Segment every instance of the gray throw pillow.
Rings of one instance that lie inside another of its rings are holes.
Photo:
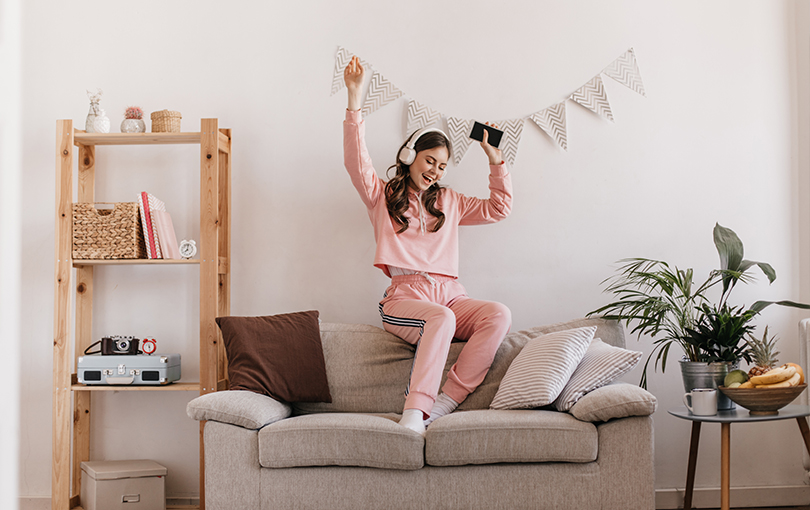
[[[270,397],[249,391],[236,391],[224,391],[209,393],[194,399],[187,406],[187,413],[190,418],[200,421],[208,420],[231,424],[250,429],[259,429],[271,423],[287,418],[292,413],[289,405],[275,400]]]
[[[571,408],[570,413],[576,418],[582,421],[595,422],[603,422],[615,418],[622,418],[632,416],[649,416],[656,410],[657,404],[656,397],[644,389],[632,384],[618,382],[603,386],[585,395]]]
[[[554,404],[559,411],[568,411],[584,395],[617,379],[637,365],[643,353],[639,351],[632,351],[609,345],[596,338],[591,343],[583,357]]]

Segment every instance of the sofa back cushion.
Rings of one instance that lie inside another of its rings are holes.
[[[332,403],[294,403],[294,414],[305,414],[325,412],[401,413],[405,402],[404,392],[407,386],[415,350],[413,346],[380,328],[371,325],[322,323],[320,329],[327,376]],[[498,389],[500,382],[512,361],[529,340],[548,333],[583,327],[597,326],[595,336],[607,343],[619,347],[625,347],[624,330],[618,322],[592,318],[535,327],[508,334],[497,351],[491,368],[481,385],[460,405],[459,410],[488,409]],[[448,372],[457,359],[466,342],[454,342],[451,346],[444,372],[443,385]]]
[[[320,329],[328,382],[332,399],[332,403],[294,403],[293,407],[295,414],[306,414],[324,412],[396,413],[402,413],[405,400],[404,392],[407,386],[415,350],[413,346],[380,328],[371,325],[322,323]]]

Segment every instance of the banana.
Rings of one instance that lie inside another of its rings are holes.
[[[797,371],[797,373],[789,379],[790,386],[796,386],[800,384],[802,384],[803,374],[802,374]]]
[[[764,374],[757,376],[750,377],[750,382],[756,386],[776,384],[789,379],[796,374],[796,368],[792,366],[780,366],[769,371]]]
[[[784,388],[798,385],[801,378],[800,373],[796,373],[788,379],[777,383],[765,385],[760,385],[756,386],[757,389],[764,388]]]
[[[801,378],[798,384],[803,384],[805,381],[804,373],[803,370],[800,365],[793,363],[788,363],[785,365],[793,366],[795,367],[798,374],[800,374]]]
[[[752,384],[750,380],[741,384],[741,385],[737,387],[741,389],[753,388],[755,387],[753,383]]]

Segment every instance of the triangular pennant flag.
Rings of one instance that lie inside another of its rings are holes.
[[[351,59],[353,55],[344,48],[339,46],[335,59],[335,64],[332,85],[331,95],[333,95],[344,87],[345,87],[344,78],[344,71]],[[360,62],[366,71],[371,66],[365,61],[360,58]]]
[[[457,166],[463,158],[471,144],[472,140],[469,136],[471,129],[472,121],[448,116],[447,121],[449,135],[452,146],[452,155],[454,164]]]
[[[633,48],[631,48],[617,59],[608,67],[602,72],[606,75],[612,78],[641,95],[646,97],[644,86],[642,80],[635,56]]]
[[[614,121],[608,98],[601,76],[598,75],[572,94],[569,98],[611,121]]]
[[[440,113],[414,100],[410,100],[408,107],[408,120],[406,137],[407,136],[419,129],[438,123],[442,116]]]
[[[392,83],[386,79],[378,72],[374,70],[366,99],[361,113],[365,117],[377,110],[402,96],[403,92]]]
[[[503,129],[504,133],[500,146],[506,162],[508,163],[510,167],[514,165],[524,125],[524,119],[514,119],[495,123],[499,129]]]
[[[544,131],[565,151],[567,151],[567,142],[566,111],[565,102],[563,101],[553,106],[532,114],[530,118]]]

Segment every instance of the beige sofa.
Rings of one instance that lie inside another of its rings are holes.
[[[546,333],[596,324],[596,336],[612,345],[624,347],[624,332],[619,324],[598,319],[585,319],[510,333],[504,341],[484,382],[455,412],[430,424],[424,437],[397,424],[404,401],[403,390],[407,382],[414,348],[377,327],[363,325],[321,324],[321,334],[332,403],[288,405],[254,393],[239,391],[212,393],[191,401],[188,415],[205,423],[205,498],[207,510],[268,509],[573,509],[654,510],[653,413],[656,398],[633,384],[614,383],[588,393],[567,413],[554,410],[492,410],[488,408],[511,361],[529,340]],[[446,368],[450,368],[464,343],[453,343]]]

